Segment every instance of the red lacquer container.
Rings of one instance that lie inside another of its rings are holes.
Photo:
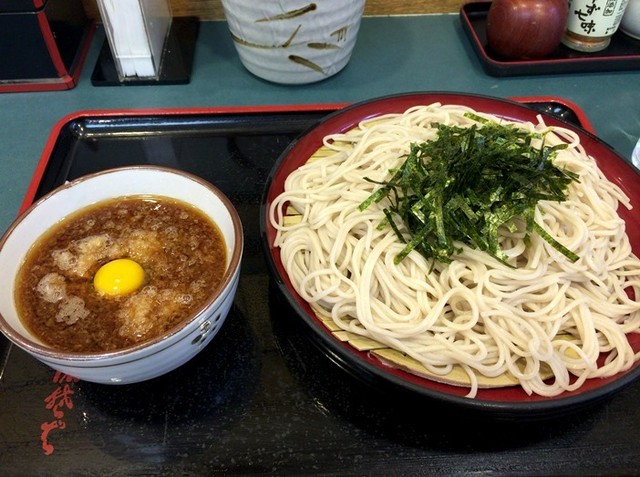
[[[63,90],[75,88],[94,29],[93,23],[86,15],[80,0],[0,0],[0,92]]]

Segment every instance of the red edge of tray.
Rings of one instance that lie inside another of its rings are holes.
[[[143,116],[155,115],[160,116],[192,115],[201,114],[249,114],[289,112],[322,111],[329,113],[346,106],[346,103],[325,103],[321,104],[295,105],[266,105],[178,108],[121,109],[111,110],[106,109],[77,111],[60,118],[53,127],[47,139],[42,153],[20,207],[19,214],[23,213],[34,201],[36,194],[52,153],[55,147],[61,131],[67,123],[82,117],[110,117]]]
[[[129,116],[143,116],[154,115],[165,116],[191,114],[245,114],[284,112],[325,111],[330,113],[349,105],[349,103],[319,103],[317,104],[301,104],[234,106],[183,108],[117,109],[81,110],[68,114],[56,122],[46,141],[44,149],[22,202],[19,213],[23,212],[33,203],[37,191],[60,133],[67,123],[78,118],[88,116],[100,117]],[[542,103],[546,102],[562,104],[574,112],[583,128],[594,135],[594,130],[588,118],[578,105],[563,98],[552,96],[519,96],[508,99],[523,103],[530,102]]]

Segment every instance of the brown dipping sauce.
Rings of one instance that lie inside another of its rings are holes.
[[[17,276],[15,298],[19,315],[28,329],[45,343],[58,350],[81,352],[101,352],[118,350],[150,339],[175,326],[203,305],[222,280],[226,266],[226,245],[218,226],[196,208],[175,199],[152,196],[131,196],[105,201],[85,208],[51,228],[31,248]],[[142,266],[145,276],[142,286],[128,295],[108,296],[95,289],[93,281],[94,275],[103,264],[119,258],[130,258]]]

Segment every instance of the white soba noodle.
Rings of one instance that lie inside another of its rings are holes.
[[[521,234],[501,235],[501,247],[515,267],[510,268],[484,252],[464,246],[449,264],[433,263],[414,250],[396,266],[393,259],[404,247],[390,227],[379,228],[384,204],[380,202],[361,211],[357,208],[379,186],[364,178],[385,181],[391,169],[399,167],[410,150],[410,144],[434,139],[438,133],[433,123],[468,126],[476,122],[464,115],[470,108],[433,104],[365,121],[349,133],[326,136],[322,157],[306,163],[287,177],[283,193],[271,204],[269,219],[277,231],[275,246],[280,248],[282,262],[298,294],[315,307],[321,307],[338,327],[403,353],[420,363],[430,375],[445,376],[456,366],[465,371],[470,398],[476,396],[479,378],[512,375],[527,393],[550,396],[579,388],[587,378],[607,377],[630,368],[637,358],[625,335],[640,328],[640,304],[629,296],[640,297],[640,261],[633,255],[623,220],[616,214],[619,203],[630,208],[628,197],[614,184],[607,180],[572,131],[555,127],[545,137],[546,144],[568,143],[569,148],[559,151],[554,164],[579,174],[579,180],[570,183],[566,202],[538,202],[535,219],[553,237],[580,257],[574,264],[534,232],[526,246]],[[300,221],[287,224],[283,218],[289,204],[302,216]],[[522,128],[541,131],[550,130],[539,117],[540,124],[516,123]],[[475,113],[497,122],[507,122],[485,113]]]

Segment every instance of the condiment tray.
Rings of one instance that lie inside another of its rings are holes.
[[[487,47],[486,28],[486,20],[491,2],[485,1],[464,4],[460,11],[460,17],[464,30],[486,73],[496,77],[532,75],[634,70],[640,69],[640,40],[634,39],[620,31],[616,32],[613,36],[610,45],[603,51],[592,53],[586,53],[573,50],[561,44],[549,57],[538,60],[509,60],[498,57]]]

